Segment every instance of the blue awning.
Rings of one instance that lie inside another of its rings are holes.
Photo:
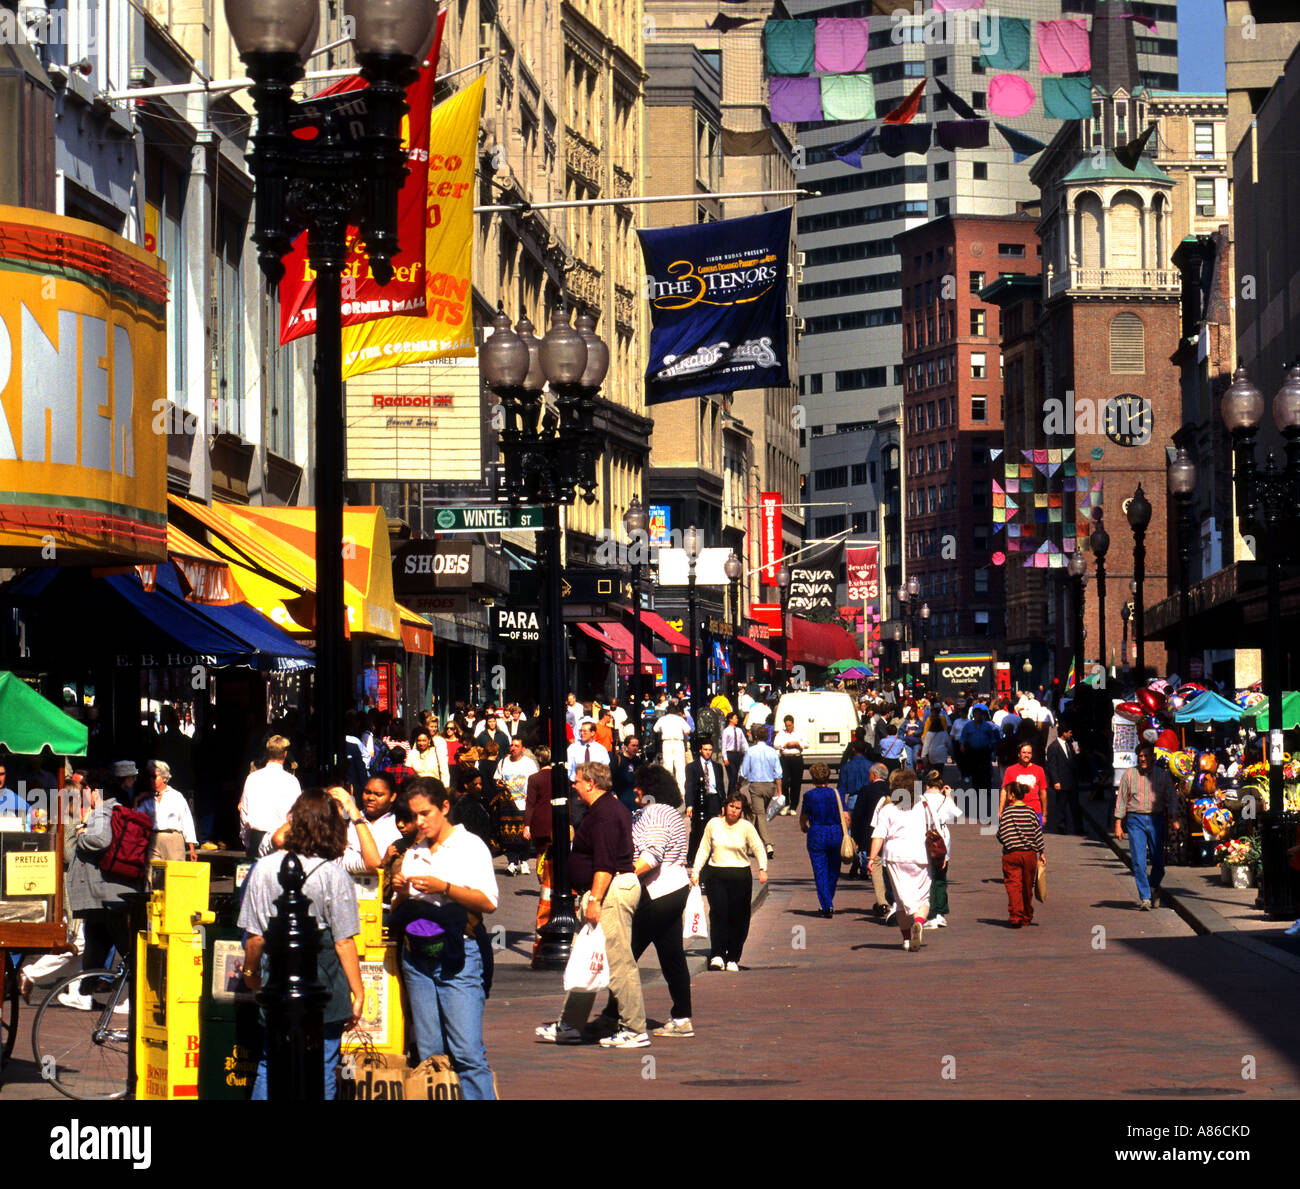
[[[1245,710],[1212,691],[1207,690],[1188,700],[1182,708],[1175,713],[1175,721],[1179,723],[1204,722],[1237,722],[1245,716]]]

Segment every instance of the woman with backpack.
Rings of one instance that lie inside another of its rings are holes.
[[[70,857],[65,893],[72,916],[84,920],[83,970],[108,968],[110,951],[115,949],[124,962],[130,958],[131,942],[125,894],[143,890],[148,868],[147,857],[154,827],[148,816],[131,808],[138,771],[133,761],[117,761],[112,768],[113,779],[83,825],[69,838]],[[70,986],[57,998],[61,1005],[83,1011],[94,1010],[89,979]],[[120,1013],[130,1008],[125,999],[116,1010]]]

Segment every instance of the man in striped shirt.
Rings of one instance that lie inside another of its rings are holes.
[[[1038,814],[1025,804],[1025,785],[1010,781],[1002,790],[1009,800],[999,820],[997,837],[1003,848],[1002,866],[1008,898],[1010,927],[1017,929],[1033,922],[1033,899],[1039,859],[1044,854],[1044,840]]]

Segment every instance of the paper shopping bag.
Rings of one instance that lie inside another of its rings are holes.
[[[683,916],[683,940],[697,939],[708,940],[707,914],[703,895],[699,886],[691,886]]]
[[[404,1055],[381,1052],[371,1049],[359,1049],[343,1053],[338,1070],[338,1099],[346,1101],[359,1100],[369,1101],[400,1100],[405,1098],[405,1087],[409,1071]]]

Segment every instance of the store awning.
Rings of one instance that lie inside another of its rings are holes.
[[[1300,722],[1300,691],[1285,691],[1283,695],[1283,706],[1282,713],[1284,730],[1294,729]],[[1248,719],[1253,717],[1253,725],[1257,731],[1266,731],[1270,729],[1269,703],[1266,701],[1248,711],[1243,711],[1244,716]]]
[[[672,627],[660,616],[652,611],[642,610],[640,616],[643,628],[647,628],[667,644],[671,652],[679,654],[690,654],[690,643],[686,636]],[[631,608],[623,608],[630,621],[633,613]]]
[[[1188,700],[1181,709],[1175,713],[1175,721],[1179,723],[1212,722],[1237,722],[1247,714],[1243,708],[1211,691],[1207,690]]]
[[[246,602],[245,598],[234,577],[228,562],[181,530],[177,525],[169,521],[167,525],[167,545],[169,558],[180,577],[187,601],[209,605],[229,605]]]
[[[634,651],[631,632],[620,625],[613,623],[591,624],[580,621],[576,626],[609,653],[623,675],[631,675]],[[657,657],[642,643],[641,648],[641,667],[644,674],[656,674],[661,671]]]
[[[432,625],[426,618],[411,610],[398,602],[397,607],[399,613],[403,646],[408,653],[429,656],[434,655],[434,638]]]
[[[736,638],[742,643],[766,658],[778,664],[780,663],[780,654],[759,641],[746,636],[740,636]]]
[[[219,503],[210,506],[171,495],[172,507],[192,517],[211,532],[213,549],[231,564],[235,578],[249,602],[286,632],[305,635],[315,632],[315,508],[256,509]],[[344,514],[345,545],[345,599],[349,634],[393,640],[401,639],[399,614],[392,591],[387,526],[378,508],[347,508]]]
[[[23,755],[39,754],[47,745],[56,755],[86,756],[88,741],[88,728],[39,694],[13,673],[0,671],[0,743],[12,753]]]
[[[826,667],[841,659],[861,659],[861,647],[851,635],[838,625],[814,623],[795,616],[790,616],[790,634],[787,653],[790,662]]]

